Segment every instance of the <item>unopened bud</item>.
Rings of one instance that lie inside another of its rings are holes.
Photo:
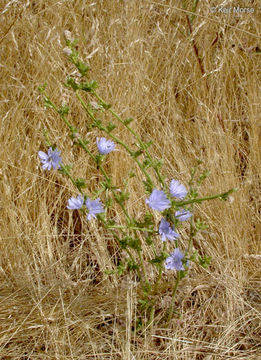
[[[97,102],[93,101],[90,101],[90,104],[94,110],[98,110],[102,108],[101,105],[100,106]]]
[[[234,201],[234,197],[233,196],[229,196],[228,199],[229,203],[233,203]]]
[[[68,56],[70,56],[72,53],[72,51],[69,47],[65,47],[63,50],[64,54]]]
[[[73,138],[77,140],[80,139],[80,135],[77,131],[76,133],[73,133]]]
[[[73,41],[72,35],[70,31],[66,30],[64,32],[65,39],[71,42]]]

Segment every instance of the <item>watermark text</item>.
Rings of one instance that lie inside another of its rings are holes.
[[[229,14],[250,14],[255,12],[255,9],[250,7],[241,7],[239,6],[229,7],[215,6],[210,8],[210,12],[212,13]]]

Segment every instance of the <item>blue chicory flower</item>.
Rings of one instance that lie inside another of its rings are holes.
[[[96,218],[96,214],[98,214],[104,212],[104,210],[103,206],[100,202],[100,198],[96,199],[97,200],[92,200],[89,198],[88,197],[85,203],[87,208],[88,208],[89,212],[86,219],[91,220],[92,217]]]
[[[179,234],[175,232],[174,225],[173,228],[169,225],[171,224],[163,218],[162,219],[159,226],[159,233],[161,236],[162,241],[166,241],[166,239],[173,240],[174,240],[179,237]]]
[[[182,199],[187,195],[187,191],[184,185],[182,184],[177,180],[175,180],[173,179],[170,184],[170,192],[173,197],[176,197]]]
[[[72,210],[76,209],[80,209],[83,205],[84,201],[83,197],[80,195],[78,195],[77,198],[72,197],[68,200],[68,204],[70,204],[66,207],[69,209],[73,209]]]
[[[150,199],[146,199],[146,204],[147,204],[154,210],[162,211],[171,207],[171,205],[170,201],[165,194],[164,191],[154,189],[151,194],[149,198]]]
[[[170,256],[166,259],[165,264],[165,269],[170,270],[176,270],[181,271],[179,270],[184,270],[184,265],[183,267],[182,259],[184,258],[184,254],[178,249],[180,248],[175,248],[174,252],[172,252]]]
[[[107,139],[103,137],[101,138],[98,138],[97,136],[96,141],[99,153],[103,155],[107,154],[114,150],[115,146],[115,144],[114,142],[110,140],[105,140]]]
[[[191,212],[187,210],[186,210],[183,209],[179,210],[175,212],[175,216],[178,220],[183,221],[185,221],[189,219],[192,215],[192,213]]]
[[[45,153],[41,151],[38,152],[38,155],[43,165],[42,164],[42,169],[47,170],[45,169],[51,170],[52,166],[55,170],[58,168],[60,168],[60,164],[59,163],[61,162],[60,151],[57,150],[59,149],[52,150],[51,146],[48,150],[48,154]]]

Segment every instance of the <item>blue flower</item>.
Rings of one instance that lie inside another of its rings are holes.
[[[179,234],[175,232],[174,227],[173,225],[173,228],[171,228],[170,223],[163,218],[162,219],[159,226],[159,233],[161,236],[162,241],[166,241],[166,239],[173,240],[174,240],[179,237]]]
[[[146,204],[147,204],[154,210],[162,211],[171,207],[171,205],[170,201],[165,194],[164,191],[159,191],[161,190],[154,189],[151,194],[149,198],[150,199],[146,199]]]
[[[99,153],[103,155],[107,154],[114,150],[115,146],[115,144],[114,142],[110,140],[105,140],[107,139],[103,137],[101,138],[98,138],[97,136],[96,141]]]
[[[42,169],[47,170],[45,169],[51,170],[52,166],[55,170],[58,168],[60,168],[61,157],[58,155],[60,155],[60,151],[57,150],[59,149],[52,150],[51,146],[48,150],[48,154],[45,153],[41,151],[38,152],[38,155],[43,165],[42,164]]]
[[[96,199],[97,200],[92,200],[89,198],[88,197],[85,203],[87,208],[88,208],[89,212],[86,219],[91,220],[92,217],[96,218],[96,214],[98,214],[104,212],[104,210],[103,206],[100,202],[100,198]]]
[[[78,195],[77,198],[72,197],[68,200],[68,204],[70,204],[66,207],[69,209],[73,209],[72,210],[76,209],[80,209],[83,205],[84,200],[81,195]]]
[[[185,221],[189,219],[192,215],[192,213],[191,212],[187,210],[186,210],[183,209],[179,210],[175,212],[175,216],[178,220],[183,221]]]
[[[175,180],[173,179],[170,184],[170,192],[173,197],[176,197],[182,199],[187,195],[187,191],[184,185],[182,184],[177,180]]]
[[[166,259],[165,264],[165,269],[170,270],[184,270],[184,265],[183,267],[182,259],[184,258],[184,254],[178,249],[180,248],[176,248],[172,254]]]

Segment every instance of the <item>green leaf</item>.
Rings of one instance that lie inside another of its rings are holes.
[[[167,259],[168,255],[166,252],[162,252],[159,256],[157,256],[153,259],[149,260],[150,263],[153,264],[158,267],[161,267],[161,264]]]
[[[106,270],[103,272],[107,275],[114,275],[116,271],[114,270]]]
[[[134,262],[131,260],[129,260],[127,264],[128,270],[137,270],[139,268],[136,262]]]
[[[111,197],[109,197],[107,198],[105,203],[107,208],[108,208],[112,205],[112,201],[113,202]],[[112,225],[115,224],[114,220]]]
[[[136,176],[137,175],[133,172],[135,171],[130,171],[129,176],[129,178],[132,178]]]
[[[66,82],[65,85],[67,87],[71,87],[75,92],[78,88],[79,90],[79,85],[77,84],[75,80],[69,77]]]
[[[43,131],[43,135],[46,141],[46,143],[50,148],[51,146],[54,151],[53,146],[50,141],[48,133],[48,132],[44,127]]]
[[[180,269],[179,274],[180,280],[186,277],[187,273],[187,271],[181,270]]]
[[[111,104],[107,104],[103,102],[101,105],[105,110],[109,110],[107,109],[111,108]]]
[[[127,193],[123,192],[122,192],[117,196],[118,200],[118,201],[123,202],[129,199],[129,193],[125,192]]]
[[[133,153],[132,152],[132,156],[135,158],[138,158],[142,153],[143,155],[144,150],[141,149]]]
[[[144,223],[146,226],[150,225],[154,225],[153,216],[151,213],[147,212],[144,217]]]
[[[198,259],[199,265],[203,267],[203,268],[207,268],[209,265],[211,261],[211,257],[209,256],[205,256],[201,257],[199,254]]]
[[[89,69],[89,66],[86,64],[80,61],[79,61],[77,65],[77,67],[82,76],[86,76],[87,73]]]
[[[143,185],[144,183],[146,193],[151,194],[152,190],[153,190],[153,186],[151,180],[149,179],[145,180],[147,181],[143,181]]]
[[[124,239],[119,240],[119,243],[122,249],[126,249],[128,246],[128,242],[126,238],[122,238]]]
[[[97,82],[95,80],[91,80],[93,81],[80,83],[79,88],[84,91],[89,92],[90,92],[96,89],[98,86]]]
[[[208,228],[208,225],[199,219],[198,218],[195,222],[195,226],[197,230],[204,230]]]
[[[110,122],[106,128],[107,128],[107,130],[109,133],[113,131],[117,126],[114,124]]]
[[[149,236],[145,237],[145,240],[148,245],[152,245],[153,243],[153,241],[151,235],[147,235]]]
[[[53,108],[53,105],[49,98],[45,97],[44,100],[44,106],[47,108]]]
[[[141,228],[150,228],[152,230],[154,229],[150,227],[155,225],[154,224],[153,215],[151,213],[147,212],[144,217],[144,218],[143,222],[141,222],[135,221],[135,224],[134,225]]]
[[[102,220],[100,221],[105,222],[105,213],[100,213],[96,215],[97,219]]]
[[[128,242],[128,246],[133,249],[139,251],[143,250],[141,248],[141,243],[140,239],[136,239],[138,238],[134,239],[130,239]]]
[[[204,171],[199,177],[197,183],[199,185],[201,185],[204,181],[210,174],[210,171],[206,170],[204,170]]]
[[[134,119],[132,118],[128,118],[123,121],[125,125],[129,125]]]
[[[149,148],[153,143],[153,141],[151,140],[146,143],[145,144],[145,149]]]
[[[66,105],[65,105],[61,107],[58,111],[60,115],[68,115],[69,111],[69,107]]]
[[[197,250],[196,252],[195,250],[191,256],[190,256],[189,260],[195,262],[198,256]]]
[[[73,166],[71,165],[64,165],[59,169],[58,170],[59,172],[66,175],[70,173],[70,169],[71,170]]]
[[[145,169],[149,168],[152,164],[150,159],[147,157],[146,157],[143,162],[143,165]]]
[[[110,226],[112,226],[116,224],[117,223],[113,220],[111,219],[107,221],[107,225]]]
[[[44,84],[38,87],[39,92],[42,93],[44,92],[47,86],[47,85],[46,81]]]
[[[199,195],[196,189],[191,189],[191,190],[190,192],[189,190],[188,197],[193,199],[198,198]]]
[[[84,179],[82,178],[77,178],[75,182],[76,182],[76,185],[79,190],[82,188],[85,188],[87,186]]]
[[[98,119],[95,119],[95,120],[91,126],[92,128],[96,128],[96,127],[101,130],[104,130],[104,127],[102,125],[102,120]]]
[[[153,168],[156,169],[161,169],[161,168],[163,164],[163,160],[158,160],[154,162],[153,163]]]
[[[81,139],[81,141],[82,143],[83,144],[79,143],[79,146],[85,145],[89,144],[89,141],[85,139]]]
[[[106,189],[111,189],[112,188],[111,183],[112,185],[112,179],[111,178],[107,178],[109,179],[105,181],[100,184]]]
[[[141,243],[139,239],[137,238],[135,238],[135,239],[128,236],[126,236],[118,242],[120,243],[120,244],[123,249],[127,249],[125,248],[129,247],[135,250],[140,251],[141,251]]]
[[[121,275],[125,272],[125,268],[126,268],[124,264],[121,262],[120,263],[117,267],[117,271],[119,275]]]

